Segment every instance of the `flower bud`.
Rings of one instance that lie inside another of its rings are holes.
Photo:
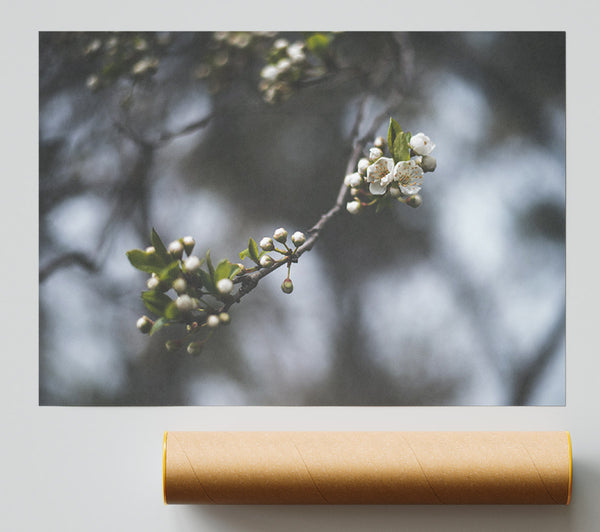
[[[262,79],[265,80],[270,81],[274,81],[277,77],[279,73],[279,69],[274,65],[271,64],[267,65],[262,69],[260,74]]]
[[[424,172],[432,172],[436,169],[437,165],[437,162],[435,157],[428,155],[426,155],[422,157],[421,169],[422,168]]]
[[[264,255],[260,258],[259,262],[262,267],[268,267],[272,265],[274,261],[273,260],[269,255]]]
[[[155,248],[152,246],[150,246],[144,249],[147,254],[151,254],[156,252]]]
[[[176,299],[175,303],[178,310],[182,312],[186,312],[190,311],[194,309],[196,305],[193,299],[187,294],[183,294]]]
[[[181,347],[181,341],[177,340],[169,340],[165,343],[165,347],[169,352],[173,352],[175,351]]]
[[[144,334],[148,334],[152,328],[154,324],[154,322],[148,317],[144,315],[138,319],[136,323],[136,327]]]
[[[400,197],[401,193],[398,187],[396,186],[390,186],[388,190],[388,194],[393,198],[397,198]]]
[[[226,312],[221,312],[218,317],[221,324],[226,325],[228,325],[230,322],[230,315]]]
[[[188,354],[193,355],[199,355],[203,348],[203,343],[201,342],[190,342],[190,344],[188,344],[187,349]]]
[[[291,60],[287,58],[282,58],[277,62],[276,67],[278,70],[280,74],[286,72],[292,65]]]
[[[370,161],[366,158],[362,158],[358,161],[357,168],[358,174],[364,177],[366,174],[368,166],[370,166]]]
[[[349,213],[354,215],[359,213],[362,207],[360,202],[355,200],[347,203],[346,208]]]
[[[189,257],[184,261],[184,266],[185,270],[189,272],[193,272],[199,269],[201,264],[201,263],[200,259],[196,256],[193,255]]]
[[[229,294],[232,292],[233,288],[233,283],[230,279],[226,278],[219,280],[216,285],[217,290],[220,294],[224,295]]]
[[[349,176],[349,181],[350,187],[359,187],[362,183],[362,178],[358,172],[354,173]]]
[[[375,138],[374,142],[374,146],[381,149],[382,150],[384,149],[387,143],[383,136],[379,136]]]
[[[296,247],[298,247],[305,243],[306,239],[305,235],[302,232],[298,231],[292,235],[291,239],[293,243]]]
[[[265,237],[261,239],[259,244],[262,249],[266,251],[270,251],[274,249],[273,239],[269,237]]]
[[[283,282],[281,286],[282,291],[287,294],[288,294],[292,293],[293,289],[293,284],[291,279],[290,278],[286,278]]]
[[[218,316],[213,314],[214,315],[209,315],[206,322],[208,327],[213,329],[219,326],[220,322],[220,320]]]
[[[182,257],[183,252],[184,248],[181,242],[177,240],[172,242],[171,242],[168,247],[168,252],[176,258],[179,259]]]
[[[288,40],[284,39],[285,38],[281,38],[276,40],[273,44],[273,48],[276,50],[283,50],[287,48],[289,43]]]
[[[409,142],[410,146],[415,153],[419,155],[429,155],[436,145],[434,144],[428,136],[421,132],[412,136]]]
[[[285,243],[287,239],[288,234],[286,230],[283,228],[280,228],[276,229],[273,235],[273,239],[281,243]]]
[[[184,236],[182,240],[184,248],[185,251],[188,256],[190,255],[195,245],[195,241],[193,237],[191,236]]]
[[[378,160],[379,158],[383,156],[383,153],[381,149],[376,147],[374,147],[369,150],[369,161],[374,162]]]
[[[160,280],[154,275],[148,279],[146,284],[148,289],[150,290],[154,290],[158,288],[160,283]]]
[[[422,197],[418,194],[416,194],[406,199],[405,203],[411,207],[415,208],[419,207],[422,203]]]
[[[178,278],[174,280],[172,285],[174,290],[179,294],[177,295],[179,295],[185,292],[187,288],[187,284],[184,278]]]

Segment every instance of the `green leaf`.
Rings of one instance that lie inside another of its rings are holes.
[[[249,259],[250,255],[248,248],[245,249],[239,253],[240,260],[244,260],[247,256]]]
[[[321,33],[315,33],[306,39],[306,45],[308,49],[313,53],[318,56],[323,56],[327,54],[327,50],[330,43],[332,39],[332,35]]]
[[[153,290],[148,291],[144,291],[141,296],[143,301],[145,305],[149,311],[162,317],[167,307],[172,301],[170,297],[163,293]]]
[[[232,279],[239,273],[241,272],[241,268],[236,264],[231,264],[230,272],[229,274],[229,278]]]
[[[256,263],[259,264],[259,259],[260,255],[259,253],[258,246],[253,238],[249,239],[248,247],[249,255],[251,259],[252,260]]]
[[[397,137],[401,136],[403,132],[400,126],[397,121],[390,117],[390,121],[388,130],[387,141],[388,147],[393,156],[393,149],[394,143]]]
[[[178,277],[181,270],[180,266],[178,261],[174,261],[165,268],[162,269],[158,275],[159,279],[170,284],[173,281]]]
[[[228,259],[222,259],[218,264],[215,270],[215,274],[213,278],[215,284],[220,280],[225,278],[229,278],[232,264]]]
[[[167,265],[171,262],[171,258],[166,248],[155,229],[152,227],[151,236],[151,241],[152,245],[155,249],[158,256],[163,262],[163,266]]]
[[[165,307],[164,318],[171,320],[177,319],[179,316],[179,311],[174,301],[173,301]]]
[[[203,287],[207,289],[210,292],[215,292],[216,288],[214,283],[210,274],[205,271],[201,269],[196,272],[199,274]]]
[[[155,333],[163,327],[169,325],[170,323],[166,318],[162,317],[155,321],[155,322],[152,328],[149,333],[149,335],[153,335]]]
[[[396,137],[394,141],[393,147],[391,150],[394,161],[396,163],[400,161],[406,161],[410,159],[410,147],[407,138],[410,139],[410,137],[405,134],[401,134]]]
[[[210,255],[210,250],[207,250],[206,257],[206,261],[210,277],[213,278],[214,276],[215,271]]]
[[[161,271],[164,266],[163,262],[156,253],[148,253],[139,249],[134,249],[127,252],[126,254],[131,264],[136,268],[147,273],[156,273]]]

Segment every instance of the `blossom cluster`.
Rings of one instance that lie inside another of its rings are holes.
[[[261,79],[259,86],[261,92],[266,103],[275,103],[286,99],[291,94],[293,84],[298,81],[302,77],[305,70],[308,65],[305,50],[305,43],[302,41],[296,41],[290,44],[287,39],[279,38],[274,42],[269,54],[269,62],[261,71],[260,75]]]
[[[395,121],[391,121],[387,142],[383,137],[376,138],[373,145],[369,150],[369,154],[358,161],[356,172],[345,176],[344,183],[350,190],[352,200],[345,205],[349,213],[356,214],[365,208],[374,205],[381,208],[394,199],[416,208],[423,202],[419,193],[422,187],[424,172],[434,172],[437,165],[435,158],[430,155],[435,145],[428,136],[421,132],[415,135],[403,133]],[[384,151],[388,147],[391,157],[384,156]],[[387,146],[393,142],[393,147]]]

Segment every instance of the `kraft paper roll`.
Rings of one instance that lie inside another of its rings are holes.
[[[165,503],[194,504],[570,504],[572,464],[569,432],[167,432],[164,437],[163,478]]]

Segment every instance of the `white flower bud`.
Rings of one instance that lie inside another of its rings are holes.
[[[362,183],[362,178],[358,172],[352,174],[348,177],[350,177],[349,181],[350,187],[359,187]]]
[[[287,51],[288,55],[293,63],[299,63],[303,62],[306,58],[304,51],[304,42],[298,41],[290,45]]]
[[[358,214],[360,211],[362,206],[361,206],[360,202],[355,200],[347,203],[346,208],[349,213],[355,215],[353,214]]]
[[[87,78],[86,83],[87,88],[91,90],[95,90],[99,88],[100,84],[100,81],[97,75],[93,74]]]
[[[261,239],[259,244],[262,249],[266,251],[270,251],[274,249],[273,239],[269,237],[265,237]]]
[[[183,294],[177,298],[175,302],[177,309],[183,312],[187,312],[193,310],[196,305],[194,300],[187,294]]]
[[[399,189],[395,186],[391,186],[388,190],[388,193],[391,197],[396,198],[400,197],[401,193]]]
[[[264,67],[261,71],[261,78],[262,78],[269,81],[274,81],[279,73],[279,72],[278,68],[274,65],[269,64]]]
[[[155,253],[156,251],[154,247],[152,246],[148,246],[150,247],[145,248],[145,252],[149,254]]]
[[[262,267],[268,267],[272,265],[274,261],[273,260],[269,255],[264,255],[260,258],[259,262]]]
[[[290,278],[286,278],[283,282],[281,286],[282,291],[287,294],[288,294],[292,293],[293,289],[293,284]]]
[[[276,68],[278,69],[279,73],[282,73],[288,70],[292,65],[290,59],[286,58],[281,58],[277,63]]]
[[[386,141],[383,136],[379,136],[375,138],[374,142],[374,146],[383,150],[383,149],[386,145]]]
[[[216,285],[217,290],[220,294],[224,295],[229,294],[232,292],[233,288],[233,283],[230,279],[226,278],[219,280]]]
[[[417,134],[412,136],[409,142],[410,146],[416,154],[421,155],[428,155],[432,152],[436,145],[432,142],[430,138],[421,132]]]
[[[189,257],[184,261],[184,266],[185,270],[189,272],[193,272],[199,269],[201,264],[200,260],[197,256],[193,255]]]
[[[370,161],[366,158],[361,158],[358,162],[357,168],[358,172],[361,176],[365,176],[367,171],[368,166],[370,165]]]
[[[195,245],[195,241],[193,237],[191,236],[184,236],[182,240],[185,251],[188,255],[190,255]]]
[[[177,278],[173,283],[172,285],[174,290],[179,294],[181,294],[185,292],[187,288],[187,284],[184,278]]]
[[[287,239],[288,234],[286,230],[283,228],[279,228],[275,230],[273,235],[273,239],[281,243],[285,243]]]
[[[228,325],[230,322],[230,315],[226,312],[221,312],[218,317],[221,324],[226,325]]]
[[[220,323],[220,318],[216,315],[209,315],[206,322],[208,327],[210,328],[214,328],[218,327]]]
[[[148,279],[146,283],[147,287],[149,290],[153,290],[157,289],[160,283],[160,281],[157,277],[153,276]]]
[[[151,319],[144,315],[137,320],[136,325],[139,331],[145,334],[149,333],[152,328],[154,322]]]
[[[435,157],[428,155],[426,155],[422,157],[421,168],[422,168],[424,172],[432,172],[436,169],[437,165],[437,162]]]
[[[306,237],[305,236],[302,232],[298,231],[292,235],[291,239],[293,243],[296,247],[301,246],[306,241]]]
[[[177,258],[181,258],[184,249],[182,243],[178,240],[171,242],[168,247],[168,252],[172,255]]]
[[[422,197],[418,194],[416,194],[406,199],[405,203],[411,207],[415,208],[419,207],[422,203]]]
[[[276,40],[273,44],[273,48],[276,50],[283,50],[288,47],[289,41],[283,38],[281,38]]]
[[[374,147],[369,150],[369,161],[374,162],[384,155],[381,149],[376,147]]]

